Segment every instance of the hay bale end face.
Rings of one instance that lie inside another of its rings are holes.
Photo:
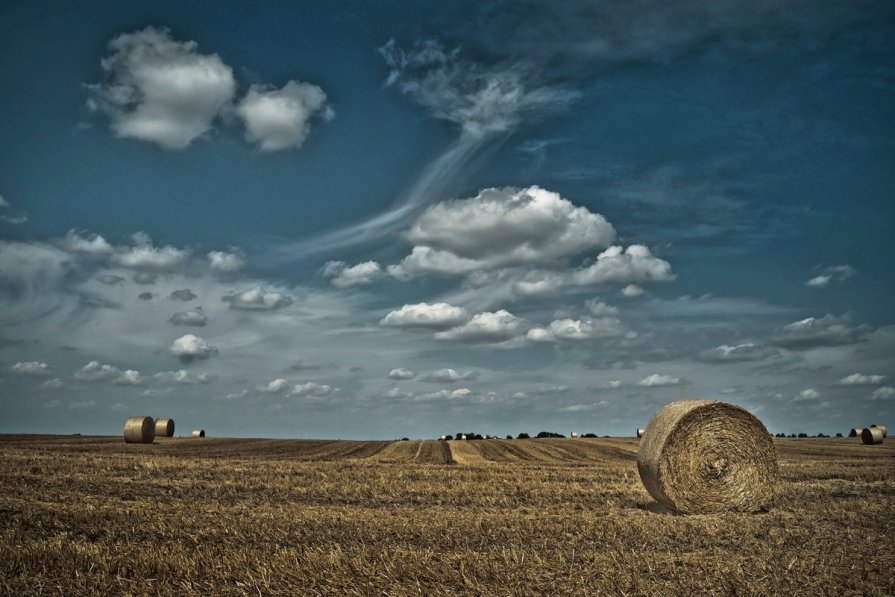
[[[204,429],[194,429],[192,432],[192,437],[197,438],[203,438],[206,436],[205,431]]]
[[[173,437],[175,429],[175,423],[173,419],[161,418],[156,420],[155,425],[155,433],[156,437]]]
[[[134,416],[127,419],[124,426],[124,438],[126,443],[153,443],[155,436],[155,422],[152,417],[144,416]]]
[[[871,427],[869,428],[875,428],[880,430],[884,439],[887,437],[887,429],[885,426],[878,424],[873,424],[869,426]]]
[[[849,433],[848,437],[860,437],[861,433],[861,429],[857,428],[852,428]]]
[[[636,431],[636,437],[638,438],[642,438],[644,434],[645,430],[644,428],[637,428]]]
[[[862,429],[861,435],[862,443],[866,445],[871,445],[882,444],[884,438],[883,431],[877,427],[870,427]]]
[[[638,471],[647,490],[660,504],[683,513],[710,513],[728,511],[752,512],[766,506],[775,494],[779,470],[776,450],[771,436],[761,422],[749,412],[737,406],[721,402],[693,399],[670,403],[658,411],[645,430],[638,454]]]

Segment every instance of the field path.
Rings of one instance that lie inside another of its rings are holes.
[[[475,441],[464,441],[460,440],[458,441],[443,442],[448,444],[452,459],[458,464],[463,465],[479,465],[491,463],[491,461],[483,456],[477,445],[487,440]]]

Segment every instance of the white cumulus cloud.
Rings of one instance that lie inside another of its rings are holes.
[[[230,308],[235,310],[256,311],[270,311],[279,309],[291,305],[293,301],[293,298],[276,291],[269,291],[262,287],[256,287],[240,293],[225,295],[222,300],[230,303]]]
[[[88,105],[103,112],[109,117],[112,128],[118,136],[153,142],[167,149],[184,149],[209,130],[223,107],[231,102],[237,89],[232,69],[223,62],[217,54],[200,54],[196,42],[175,40],[167,29],[148,28],[116,36],[108,44],[111,54],[100,62],[107,78],[104,82],[90,87],[92,93]]]
[[[301,147],[310,132],[312,118],[319,115],[328,120],[333,117],[334,111],[326,103],[327,96],[321,88],[312,84],[295,81],[290,81],[278,90],[268,86],[252,85],[247,93],[235,109],[237,116],[242,119],[246,129],[246,140],[257,145],[263,151],[274,151]]]
[[[598,255],[597,260],[591,265],[578,270],[573,274],[572,279],[575,284],[584,285],[602,284],[611,282],[620,284],[641,283],[648,281],[672,281],[675,277],[668,262],[652,255],[648,247],[641,245],[630,245],[626,249],[615,244]]]
[[[871,397],[873,399],[886,399],[895,398],[895,388],[888,386],[883,386],[876,389],[872,392]]]
[[[290,392],[290,395],[303,396],[323,397],[331,394],[333,390],[330,385],[319,384],[312,382],[308,382],[304,384],[296,384]]]
[[[814,400],[820,397],[820,393],[812,388],[808,388],[801,391],[795,398],[796,401],[801,401]]]
[[[191,374],[185,370],[181,369],[176,371],[167,371],[156,373],[153,377],[156,381],[162,384],[168,384],[195,385],[211,383],[214,379],[213,375],[205,373],[201,374]]]
[[[420,381],[434,383],[453,383],[461,381],[474,380],[478,378],[478,372],[474,371],[469,371],[461,373],[451,368],[446,368],[431,372],[420,377]]]
[[[470,343],[502,343],[513,339],[521,334],[526,327],[526,322],[504,309],[493,312],[484,312],[474,315],[469,321],[462,325],[451,329],[435,333],[436,339],[456,341]]]
[[[195,359],[206,359],[217,350],[202,338],[191,334],[187,334],[173,341],[169,348],[169,352],[180,359],[184,362],[190,362]]]
[[[581,341],[595,338],[617,336],[623,334],[624,330],[619,320],[611,317],[606,317],[597,319],[583,318],[578,320],[567,318],[552,321],[546,328],[536,327],[527,331],[527,339],[536,342],[548,342],[555,343]]]
[[[442,329],[453,327],[466,321],[468,316],[464,308],[444,303],[420,303],[416,304],[407,304],[396,310],[389,312],[379,323],[384,326],[403,328],[419,328]]]
[[[346,288],[350,287],[370,284],[383,275],[383,271],[379,263],[373,261],[369,261],[357,264],[353,266],[347,266],[343,261],[330,261],[323,267],[323,275],[330,278],[333,285],[338,288]]]
[[[46,377],[52,375],[52,369],[46,362],[32,361],[27,361],[25,362],[17,362],[11,367],[11,371],[17,374],[35,377]]]
[[[881,383],[885,380],[885,376],[881,375],[870,375],[859,373],[855,373],[839,379],[839,384],[844,385],[877,385]]]
[[[286,379],[282,378],[277,378],[272,380],[260,388],[259,387],[260,391],[267,393],[278,393],[282,391],[288,387],[289,383]]]
[[[108,380],[116,377],[121,373],[118,368],[108,364],[102,364],[96,360],[92,360],[74,373],[74,378],[81,381],[86,381],[90,382]]]
[[[398,380],[403,380],[412,379],[416,375],[414,371],[404,368],[395,368],[390,371],[387,378]]]
[[[409,229],[405,236],[414,246],[410,254],[398,265],[388,270],[397,277],[410,277],[429,274],[452,276],[512,266],[555,263],[596,247],[606,246],[615,239],[615,231],[602,215],[593,213],[583,207],[577,207],[557,193],[535,186],[524,188],[485,189],[472,198],[440,202],[428,208]]]
[[[245,255],[240,250],[233,250],[232,252],[218,251],[212,251],[207,254],[207,258],[209,266],[213,274],[223,277],[231,276],[243,269],[246,265]]]
[[[145,381],[144,377],[136,370],[123,370],[114,382],[115,384],[120,385],[140,386],[144,385]]]

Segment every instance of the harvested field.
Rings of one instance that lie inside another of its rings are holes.
[[[176,438],[152,445],[124,444],[121,438],[22,436],[0,436],[0,594],[108,595],[113,594],[341,595],[566,594],[706,594],[883,595],[895,593],[895,472],[893,443],[863,447],[858,439],[777,439],[783,488],[767,510],[756,514],[672,515],[659,509],[640,483],[636,465],[637,439],[358,442],[348,441],[210,439],[200,442]]]

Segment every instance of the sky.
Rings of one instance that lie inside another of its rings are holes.
[[[895,167],[895,4],[885,0],[827,3],[809,1],[465,2],[72,3],[7,1],[0,6],[0,306],[0,433],[118,434],[130,414],[175,418],[178,434],[200,426],[215,436],[387,439],[464,432],[499,435],[545,431],[630,435],[669,401],[695,396],[741,404],[774,432],[831,434],[890,420],[895,412]]]

